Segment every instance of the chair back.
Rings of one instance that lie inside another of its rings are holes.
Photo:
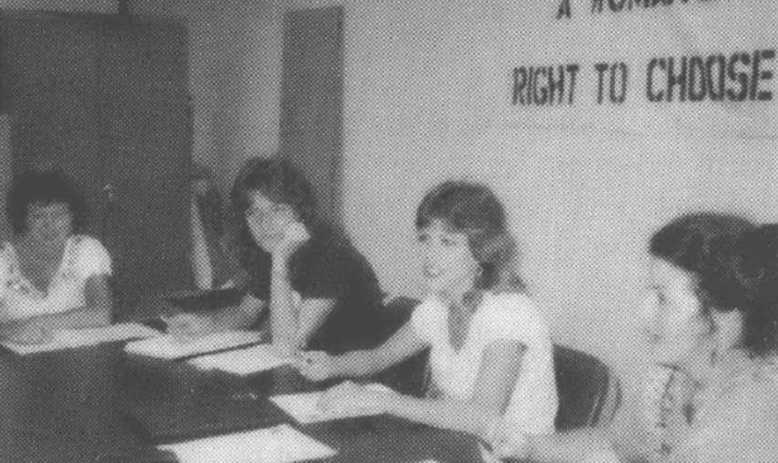
[[[560,345],[554,345],[554,359],[559,402],[559,407],[555,423],[557,431],[562,431],[578,428],[605,425],[611,422],[621,402],[621,388],[619,378],[612,373],[609,367],[596,357],[584,352]]]

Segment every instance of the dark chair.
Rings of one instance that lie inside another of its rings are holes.
[[[419,397],[424,395],[426,388],[426,369],[428,354],[427,349],[386,370],[374,379],[401,393]],[[395,297],[385,299],[381,317],[381,324],[382,328],[380,338],[381,343],[388,340],[398,329],[408,322],[414,310],[420,301],[407,297]]]
[[[565,346],[554,345],[554,359],[559,402],[559,407],[555,422],[557,431],[562,431],[584,427],[590,427],[608,424],[613,418],[621,402],[621,392],[620,381],[603,362],[591,355]]]

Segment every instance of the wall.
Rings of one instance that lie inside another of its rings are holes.
[[[137,0],[132,2],[132,12],[141,15],[179,18],[187,23],[189,30],[190,52],[190,85],[194,106],[194,159],[212,168],[222,188],[227,189],[241,161],[254,156],[270,156],[278,147],[278,122],[280,111],[280,41],[281,27],[278,10],[269,2],[245,0],[199,0]]]

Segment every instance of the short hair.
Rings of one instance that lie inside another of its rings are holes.
[[[291,207],[300,222],[310,229],[317,223],[316,203],[311,184],[305,178],[301,172],[284,159],[255,159],[247,162],[237,177],[231,192],[231,198],[237,218],[240,220],[250,205],[249,195],[251,191],[258,191],[277,204],[282,204]]]
[[[476,282],[476,289],[485,290],[517,291],[522,292],[527,288],[515,269],[516,247],[515,241],[507,229],[506,216],[503,206],[497,197],[487,186],[477,183],[459,180],[442,182],[427,193],[417,209],[415,225],[419,230],[428,226],[435,220],[441,221],[448,230],[466,235],[471,252],[481,268],[481,273]]]
[[[7,195],[6,211],[14,234],[18,236],[26,232],[29,207],[33,205],[47,205],[59,203],[66,204],[72,216],[72,229],[75,234],[82,232],[86,223],[87,211],[85,198],[77,186],[59,169],[40,172],[34,171],[27,171],[15,177]]]

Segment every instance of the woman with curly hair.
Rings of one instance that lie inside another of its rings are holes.
[[[13,238],[0,246],[0,337],[14,342],[37,343],[48,341],[55,329],[105,325],[110,322],[112,305],[108,279],[111,274],[111,258],[98,240],[82,234],[86,216],[85,202],[79,190],[60,171],[39,173],[29,172],[16,178],[8,194],[7,209],[13,232]]]

